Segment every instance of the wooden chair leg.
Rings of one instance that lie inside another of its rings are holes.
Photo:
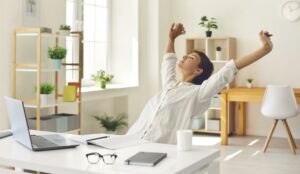
[[[285,124],[288,131],[288,133],[291,138],[294,148],[297,149],[297,147],[294,139],[291,132],[287,122],[287,120],[283,120],[284,124]]]
[[[288,125],[286,121],[287,120],[282,120],[284,126],[288,136],[288,140],[291,150],[293,154],[297,154],[296,153],[293,143],[292,137],[290,135],[288,129],[289,131]]]
[[[276,126],[278,122],[278,120],[275,120],[272,128],[266,141],[263,149],[263,152],[266,152],[266,150],[269,144],[274,131]]]

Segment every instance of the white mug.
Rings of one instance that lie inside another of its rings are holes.
[[[177,133],[177,150],[182,151],[187,151],[192,149],[192,134],[193,134],[192,130],[178,130]]]

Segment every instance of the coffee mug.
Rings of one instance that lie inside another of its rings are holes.
[[[187,151],[192,149],[192,137],[193,133],[192,130],[178,130],[177,133],[177,150],[182,151]]]

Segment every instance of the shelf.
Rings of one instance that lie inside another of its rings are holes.
[[[220,110],[221,110],[221,107],[210,107],[207,109]]]
[[[213,134],[219,134],[222,132],[220,131],[209,131],[204,129],[201,129],[197,130],[193,130],[194,133],[200,133]]]
[[[41,33],[41,37],[60,38],[79,38],[79,34],[76,34],[64,35],[49,33]],[[33,32],[30,32],[26,33],[17,33],[16,36],[27,37],[35,37],[39,36],[39,33]]]
[[[39,87],[44,80],[54,81],[53,85],[60,89],[60,87],[64,87],[68,81],[66,76],[70,71],[78,80],[78,90],[81,91],[80,79],[81,81],[83,74],[82,70],[83,66],[83,35],[81,31],[74,31],[67,35],[55,31],[51,28],[35,27],[23,27],[14,29],[13,46],[13,50],[14,52],[12,58],[14,75],[13,80],[13,97],[22,100],[24,103],[24,107],[35,109],[35,117],[40,121],[35,121],[33,124],[35,128],[33,129],[41,130],[44,125],[48,126],[46,122],[42,120],[40,109],[51,108],[50,110],[43,110],[43,113],[49,114],[56,113],[63,108],[57,108],[63,105],[74,109],[74,111],[78,117],[79,127],[64,127],[68,129],[60,129],[65,125],[65,120],[53,121],[60,126],[57,131],[70,129],[70,132],[80,132],[82,104],[81,101],[81,92],[77,93],[76,101],[72,102],[63,102],[62,96],[58,96],[60,91],[56,89],[53,96],[51,96],[52,103],[48,105],[39,105],[44,102],[38,103],[38,99],[42,99],[41,95],[36,92],[35,97],[31,96],[30,99],[21,99],[28,95],[22,93],[22,91],[16,92],[23,88],[17,81],[17,76],[27,73],[35,73],[35,78],[30,78],[28,82],[23,79],[21,82],[25,85],[29,85],[30,82]],[[75,51],[78,52],[78,58],[62,63],[61,69],[56,69],[51,65],[51,61],[46,56],[47,52],[46,48],[54,45],[68,48],[68,52],[74,54]],[[30,39],[30,41],[35,43],[30,46],[30,51],[24,51],[19,47],[28,43],[19,41],[24,39]],[[37,56],[29,57],[31,52],[35,52]],[[72,47],[68,47],[69,42],[72,42]],[[54,74],[42,74],[46,72],[52,73]],[[29,59],[31,62],[27,63]]]
[[[27,68],[31,68],[34,69],[38,68],[38,64],[16,64],[16,66],[15,64],[16,68],[25,68],[23,69]]]
[[[52,108],[57,106],[61,106],[68,105],[76,104],[80,103],[80,101],[68,102],[56,101],[58,102],[48,105],[40,106],[41,110],[43,108]],[[29,103],[25,103],[24,106],[26,108],[37,108],[37,105],[35,104]]]
[[[41,69],[41,72],[58,72],[64,70],[68,71],[72,71],[79,70],[79,68],[68,68],[66,69]],[[35,68],[36,69],[28,68],[17,68],[16,71],[19,72],[37,72],[39,71]]]

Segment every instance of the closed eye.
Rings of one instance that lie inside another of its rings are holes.
[[[195,57],[189,56],[186,57],[193,60],[195,60]]]

